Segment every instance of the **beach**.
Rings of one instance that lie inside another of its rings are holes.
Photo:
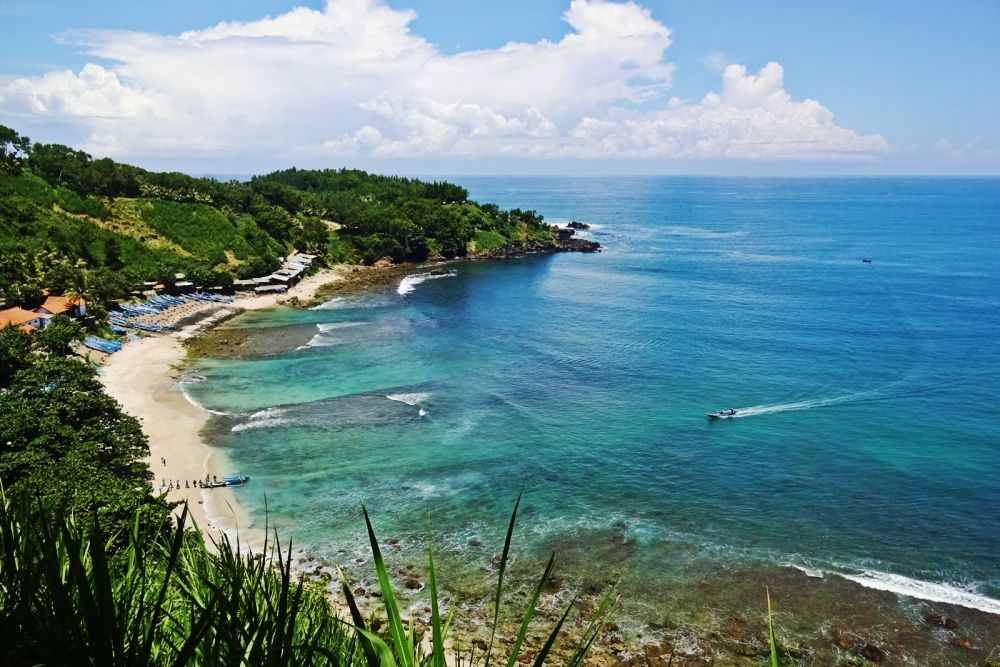
[[[139,419],[149,442],[150,453],[147,461],[154,476],[153,493],[166,492],[168,500],[188,503],[191,518],[209,539],[220,531],[239,531],[242,540],[254,539],[253,519],[238,504],[233,490],[226,488],[207,489],[198,487],[197,482],[213,475],[221,477],[235,474],[224,455],[202,442],[201,431],[211,415],[185,397],[179,382],[187,352],[182,341],[197,335],[238,312],[271,308],[289,299],[311,300],[319,287],[338,280],[342,269],[326,269],[306,278],[286,293],[237,299],[231,304],[208,303],[165,311],[160,317],[160,323],[182,325],[180,331],[162,335],[146,336],[130,342],[119,352],[104,358],[99,376],[108,393],[121,404],[126,413]]]

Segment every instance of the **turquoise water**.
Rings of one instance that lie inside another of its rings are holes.
[[[643,574],[638,615],[655,609],[665,590],[723,564],[788,564],[851,576],[866,585],[1000,613],[1000,424],[995,413],[1000,377],[1000,180],[866,179],[854,180],[457,178],[477,200],[539,210],[550,222],[587,221],[605,253],[530,257],[502,263],[456,263],[447,277],[420,277],[369,295],[340,298],[311,311],[280,310],[246,314],[231,326],[269,329],[288,346],[286,353],[248,360],[202,360],[195,372],[206,379],[186,386],[198,403],[230,415],[214,421],[209,435],[254,482],[239,493],[246,506],[261,517],[266,497],[271,520],[299,545],[336,563],[365,553],[359,502],[365,500],[381,534],[424,544],[429,535],[450,554],[481,569],[492,555],[522,481],[526,489],[518,548],[533,563],[554,547],[567,554],[563,567],[583,578],[611,570]],[[742,418],[712,423],[705,412],[736,407]],[[471,538],[486,540],[488,554],[467,549]]]

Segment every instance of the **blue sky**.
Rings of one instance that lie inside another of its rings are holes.
[[[0,0],[5,39],[0,44],[0,120],[40,140],[61,141],[153,167],[232,172],[287,166],[356,166],[410,172],[659,173],[1000,174],[1000,45],[1000,2],[928,2],[647,0],[632,5],[601,0],[513,0],[503,3],[472,3],[453,0],[339,0],[293,3],[276,1],[136,3],[116,0],[100,3]]]

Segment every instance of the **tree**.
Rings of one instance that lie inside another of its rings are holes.
[[[21,172],[25,155],[30,151],[30,141],[28,137],[23,137],[11,128],[0,125],[0,171],[17,175]]]
[[[169,507],[164,501],[152,497],[150,482],[152,475],[143,459],[149,454],[148,443],[138,420],[124,413],[118,403],[105,393],[92,368],[79,359],[43,358],[16,373],[8,390],[0,393],[0,480],[7,489],[27,491],[68,511],[87,513],[94,511],[105,531],[114,534],[134,518],[137,506],[149,522],[163,522]]]
[[[32,339],[30,335],[14,326],[8,326],[0,329],[0,390],[7,387],[16,373],[30,365],[32,358],[31,351]]]
[[[37,344],[51,355],[65,357],[70,353],[70,347],[73,342],[83,340],[85,333],[83,327],[74,319],[63,314],[59,314],[52,318],[47,326],[36,334]]]

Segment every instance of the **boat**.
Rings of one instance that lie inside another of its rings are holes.
[[[202,484],[202,488],[216,488],[239,487],[243,486],[250,480],[249,476],[238,475],[236,476],[230,476],[219,479],[214,479],[210,482],[207,481]]]
[[[723,419],[732,418],[737,415],[737,410],[733,409],[728,410],[721,410],[707,415],[709,419]]]
[[[872,263],[872,260],[868,258],[863,258],[861,261],[864,263],[868,263],[868,264]]]

